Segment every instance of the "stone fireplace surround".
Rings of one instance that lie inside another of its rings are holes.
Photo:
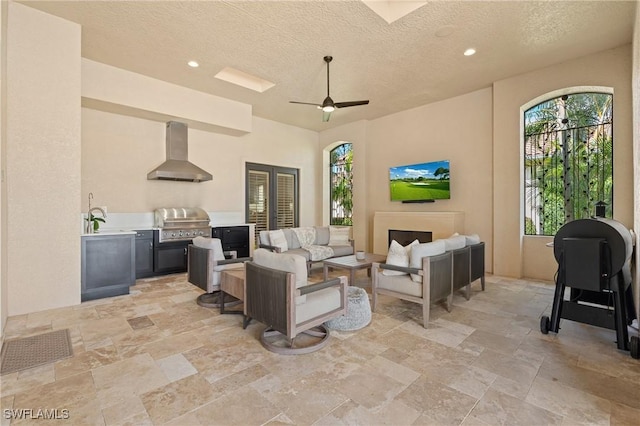
[[[432,240],[443,238],[447,238],[456,232],[460,233],[464,233],[464,212],[374,212],[373,237],[373,253],[380,254],[387,254],[388,250],[388,233],[389,229],[413,231],[430,231],[432,234]]]

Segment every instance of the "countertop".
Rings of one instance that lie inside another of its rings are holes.
[[[135,235],[136,233],[135,231],[121,230],[106,230],[104,231],[100,231],[97,233],[85,233],[81,234],[81,237],[94,237],[105,236],[124,235],[122,236],[131,235]]]

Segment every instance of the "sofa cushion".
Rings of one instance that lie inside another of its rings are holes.
[[[288,253],[275,253],[269,250],[263,249],[256,249],[254,252],[253,261],[258,265],[295,274],[295,284],[297,288],[307,285],[307,269],[305,257],[298,255]],[[296,297],[296,305],[304,303],[306,299],[306,295],[302,295]]]
[[[394,240],[392,240],[387,256],[386,263],[390,265],[405,267],[409,267],[409,258],[412,247],[420,243],[416,240],[404,247]],[[385,275],[406,275],[406,273],[399,271],[383,269],[382,273]]]
[[[466,245],[472,245],[477,244],[481,242],[481,240],[478,234],[471,234],[469,235],[464,235],[466,241]]]
[[[335,246],[328,246],[333,250],[334,254],[333,257],[337,257],[346,256],[354,254],[354,248],[350,245],[339,245]]]
[[[411,248],[409,267],[422,269],[422,258],[429,256],[439,255],[445,253],[446,249],[446,245],[444,240],[440,239],[433,242],[419,244]],[[411,274],[411,279],[415,282],[422,283],[422,276],[415,274]]]
[[[193,239],[193,245],[197,247],[212,250],[214,260],[225,260],[225,258],[220,239],[216,238],[211,238],[199,236]]]
[[[269,235],[270,245],[279,248],[281,252],[286,252],[289,247],[287,240],[282,229],[274,230],[269,231]]]
[[[346,245],[350,244],[349,239],[350,231],[350,227],[340,227],[330,226],[329,229],[330,238],[329,239],[329,246],[333,246]]]
[[[284,234],[287,241],[288,247],[290,249],[300,248],[302,246],[301,245],[295,233],[292,228],[285,228],[283,229],[282,229]]]
[[[445,244],[445,247],[446,251],[454,250],[464,248],[466,245],[466,240],[465,236],[461,235],[455,235],[443,240]]]
[[[330,235],[329,227],[327,226],[317,226],[315,227],[316,231],[316,239],[314,244],[317,245],[329,245]]]

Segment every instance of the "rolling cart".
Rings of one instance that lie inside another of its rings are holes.
[[[554,255],[558,264],[558,271],[551,317],[543,316],[540,322],[541,333],[558,332],[561,318],[616,330],[617,349],[629,351],[634,359],[640,359],[640,337],[636,335],[629,337],[627,325],[636,315],[631,294],[631,274],[630,270],[633,248],[631,233],[618,221],[602,218],[576,220],[568,223],[558,230],[554,239]],[[569,298],[565,298],[565,289],[570,287]]]

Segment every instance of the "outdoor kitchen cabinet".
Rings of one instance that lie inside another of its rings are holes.
[[[137,230],[135,236],[135,261],[136,279],[152,276],[154,272],[153,269],[154,266],[153,261],[154,254],[153,249],[153,230]]]
[[[82,235],[81,240],[81,301],[85,301],[125,294],[129,294],[129,287],[135,284],[135,233],[106,234],[102,235],[98,234]]]
[[[241,225],[238,226],[212,227],[212,238],[220,238],[222,247],[224,251],[236,251],[238,258],[250,256],[249,237],[249,225]]]

